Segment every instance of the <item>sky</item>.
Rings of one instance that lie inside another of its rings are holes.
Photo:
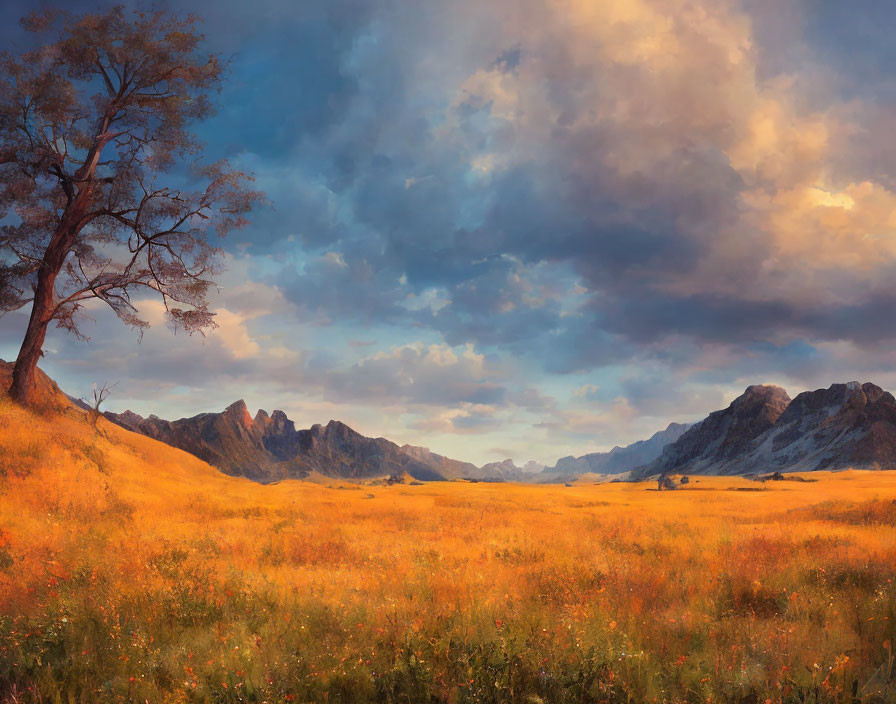
[[[865,0],[754,0],[452,0],[446,3],[393,0],[178,0],[176,8],[202,16],[207,48],[232,58],[216,116],[196,127],[209,159],[225,157],[253,173],[271,202],[225,242],[227,268],[213,302],[219,328],[205,338],[174,333],[166,326],[160,301],[141,301],[140,311],[153,325],[141,339],[101,307],[91,309],[87,344],[53,330],[41,366],[73,396],[89,396],[94,382],[115,384],[107,408],[175,418],[222,409],[240,397],[254,410],[284,409],[300,428],[338,418],[364,434],[415,444],[477,464],[509,457],[552,464],[561,456],[600,451],[648,437],[671,422],[692,422],[727,404],[752,383],[778,383],[792,394],[854,379],[896,390],[896,277],[896,43],[896,5]],[[7,0],[0,4],[0,41],[13,50],[24,41],[15,22],[33,3]],[[0,318],[0,358],[15,359],[26,320],[23,312]],[[68,7],[94,9],[108,4],[75,0]]]

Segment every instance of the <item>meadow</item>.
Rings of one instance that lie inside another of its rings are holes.
[[[659,493],[655,483],[552,486],[452,483],[382,486],[291,481],[265,486],[225,476],[191,456],[100,421],[95,430],[80,411],[30,413],[0,398],[0,703],[36,702],[447,702],[895,702],[896,570],[896,472],[848,472],[805,475],[818,481],[753,482],[737,478],[696,478],[680,490]]]

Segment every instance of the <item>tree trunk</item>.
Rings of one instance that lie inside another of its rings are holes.
[[[43,354],[42,349],[48,326],[55,316],[55,282],[83,226],[83,219],[94,190],[93,179],[102,149],[113,136],[107,133],[112,115],[106,114],[101,118],[98,135],[85,162],[75,174],[75,180],[87,183],[79,189],[74,199],[68,191],[69,202],[50,240],[39,270],[29,324],[13,370],[11,387],[9,393],[12,399],[26,406],[33,406],[38,402],[36,381],[38,361]]]
[[[38,401],[36,379],[38,361],[43,354],[42,349],[48,326],[52,317],[53,298],[55,280],[59,270],[50,273],[46,268],[42,268],[38,276],[38,281],[28,326],[12,373],[12,384],[9,390],[10,397],[21,404],[31,406],[35,405]]]
[[[12,399],[25,406],[33,406],[38,402],[37,389],[37,363],[43,354],[42,349],[49,323],[53,320],[55,313],[55,281],[63,266],[79,230],[77,212],[79,208],[73,208],[65,213],[51,239],[46,251],[38,274],[29,322],[21,348],[14,366],[9,394]]]

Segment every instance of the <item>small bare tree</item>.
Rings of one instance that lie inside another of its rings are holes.
[[[99,419],[102,415],[101,406],[111,393],[111,390],[116,384],[109,386],[107,382],[100,386],[94,384],[93,389],[93,397],[91,401],[88,401],[89,408],[88,413],[88,418],[92,426],[96,429],[98,424]]]
[[[59,11],[39,11],[22,20],[24,28],[46,38],[40,47],[17,56],[0,52],[0,222],[0,314],[31,304],[30,319],[14,368],[10,396],[24,404],[34,403],[36,369],[50,322],[81,337],[76,318],[85,301],[96,298],[109,306],[124,323],[141,330],[147,326],[131,301],[135,291],[151,291],[162,297],[170,322],[191,332],[215,327],[206,300],[220,263],[211,238],[246,224],[246,216],[263,195],[249,188],[251,178],[221,162],[203,167],[192,165],[202,150],[189,128],[212,113],[211,92],[221,85],[222,63],[216,55],[202,52],[196,17],[178,17],[162,11],[132,13],[118,7],[102,13],[75,16]]]

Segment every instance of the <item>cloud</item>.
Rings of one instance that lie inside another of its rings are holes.
[[[645,419],[639,416],[636,410],[625,397],[618,397],[606,404],[590,404],[586,407],[571,406],[553,411],[532,425],[535,429],[554,434],[562,434],[571,447],[581,446],[583,440],[590,445],[589,452],[610,449],[605,445],[609,439],[620,439],[635,436],[646,437],[652,432],[643,428],[652,426],[648,423],[644,424]]]
[[[471,346],[456,349],[444,344],[425,345],[417,343],[397,347],[365,357],[348,368],[323,368],[319,374],[322,393],[346,400],[365,400],[388,404],[396,404],[448,406],[459,404],[487,405],[491,404],[504,405],[507,391],[499,382],[506,378],[506,371],[498,364],[475,352]]]
[[[435,433],[455,435],[464,435],[485,434],[493,432],[501,427],[502,421],[495,407],[483,404],[464,403],[458,408],[452,409],[421,417],[411,423],[411,428],[428,433]]]
[[[376,3],[366,35],[377,38],[352,52],[359,92],[324,138],[319,167],[341,207],[341,223],[320,246],[344,255],[346,273],[338,277],[318,258],[285,275],[284,288],[296,303],[318,311],[435,328],[452,344],[515,345],[542,351],[552,335],[566,340],[585,330],[598,340],[608,334],[637,343],[676,334],[711,342],[720,338],[757,340],[850,338],[855,332],[826,311],[859,309],[886,292],[895,251],[886,231],[896,212],[893,190],[853,165],[845,181],[837,172],[867,111],[831,95],[823,110],[812,105],[817,79],[769,71],[753,28],[768,41],[770,5],[745,12],[735,3],[606,2],[573,4],[560,14],[552,1],[517,4],[458,4],[438,16],[448,31],[474,25],[480,29],[462,50],[419,29],[433,17],[421,8],[395,15],[389,3]],[[550,277],[554,289],[581,287],[589,301],[579,312],[586,321],[569,320],[569,311],[548,298],[525,297],[518,283],[532,276]],[[423,296],[437,290],[444,305],[426,315],[401,302]],[[578,365],[601,365],[605,356],[578,354]],[[326,277],[336,293],[315,295]],[[394,78],[387,86],[372,74]]]

